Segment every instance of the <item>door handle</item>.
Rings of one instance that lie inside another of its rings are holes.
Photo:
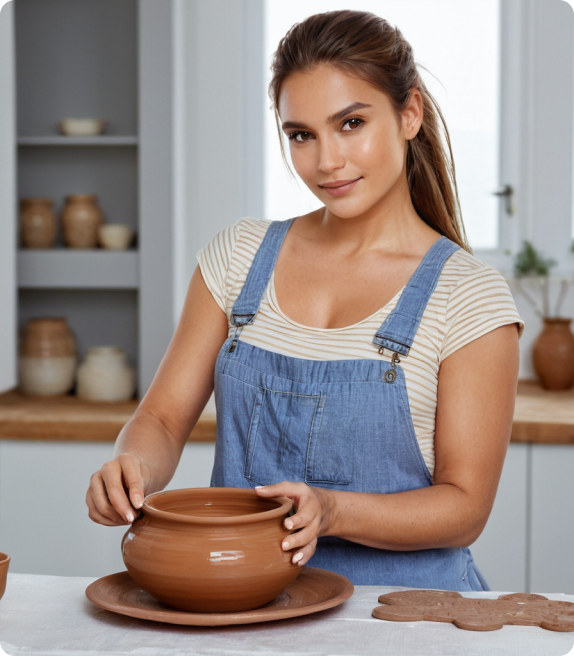
[[[514,189],[511,185],[507,184],[503,188],[491,193],[500,197],[504,197],[505,201],[505,209],[506,213],[510,216],[514,216],[515,212],[514,197]]]

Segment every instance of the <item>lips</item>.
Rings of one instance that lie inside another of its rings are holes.
[[[349,184],[359,179],[358,177],[357,179],[341,180],[339,180],[331,182],[327,182],[321,185],[319,185],[320,187],[329,188],[335,188],[348,185]]]
[[[334,196],[340,196],[347,193],[351,191],[361,178],[358,178],[354,180],[340,180],[327,183],[318,186],[324,189],[329,195]]]

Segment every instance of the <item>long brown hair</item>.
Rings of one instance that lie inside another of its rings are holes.
[[[411,46],[404,38],[400,30],[384,19],[369,12],[349,10],[341,10],[312,15],[301,22],[293,25],[279,43],[271,64],[272,77],[268,90],[273,106],[284,162],[288,165],[284,149],[278,109],[282,83],[289,74],[296,72],[307,72],[320,64],[329,64],[348,74],[367,81],[388,95],[398,121],[409,100],[411,91],[415,87],[419,89],[423,100],[423,121],[417,135],[409,141],[406,163],[407,180],[412,201],[416,211],[427,224],[471,253],[463,224],[450,137],[442,112],[437,102],[426,87],[417,69]]]

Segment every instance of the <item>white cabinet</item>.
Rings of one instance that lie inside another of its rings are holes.
[[[0,441],[0,549],[12,556],[10,572],[74,576],[102,576],[125,569],[121,556],[120,544],[127,527],[107,527],[95,524],[89,519],[85,498],[90,477],[112,454],[112,443]],[[185,448],[177,471],[167,489],[209,486],[214,454],[214,444],[188,443]]]
[[[479,538],[471,547],[475,561],[492,589],[504,591],[527,591],[527,537],[528,461],[530,445],[522,444],[510,444],[506,458],[494,506],[487,525]],[[555,590],[562,591],[559,585]]]
[[[570,445],[535,445],[532,450],[530,543],[531,549],[529,575],[531,589],[540,593],[555,591],[572,594],[574,590],[574,447]]]
[[[1,310],[0,315],[0,392],[12,388],[16,383],[16,260],[15,256],[16,234],[14,218],[16,203],[16,169],[15,132],[16,128],[13,29],[14,2],[3,5],[0,14],[0,88],[2,92],[0,96],[0,306]]]

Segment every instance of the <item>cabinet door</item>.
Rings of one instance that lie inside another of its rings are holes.
[[[494,506],[487,524],[481,536],[471,547],[475,562],[493,590],[513,592],[525,592],[527,585],[527,486],[528,454],[529,444],[510,444],[506,458]]]
[[[15,386],[16,382],[16,191],[15,94],[13,9],[15,3],[9,2],[3,6],[0,12],[0,96],[0,309],[0,392]]]
[[[540,593],[549,592],[574,593],[574,557],[572,545],[574,544],[574,451],[573,445],[534,445],[532,453],[532,505],[531,538],[532,549],[530,568],[531,591]]]

